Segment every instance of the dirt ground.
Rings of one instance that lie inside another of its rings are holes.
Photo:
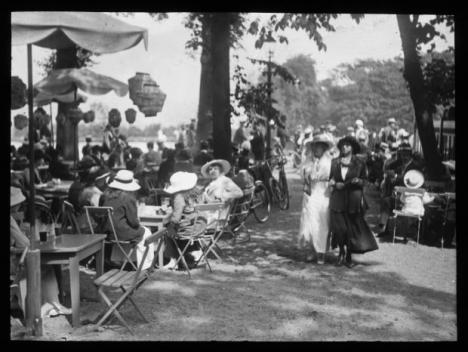
[[[146,324],[141,322],[129,303],[120,310],[134,330],[133,336],[115,319],[98,330],[91,324],[73,330],[65,317],[44,318],[44,336],[39,340],[97,340],[210,341],[214,340],[229,341],[449,341],[457,340],[456,311],[456,249],[438,248],[422,245],[381,242],[377,251],[354,257],[359,264],[351,269],[333,266],[336,253],[332,251],[327,254],[327,263],[323,265],[305,262],[305,252],[296,248],[295,236],[299,226],[301,196],[301,182],[294,169],[287,169],[292,205],[287,212],[274,208],[270,220],[264,224],[258,224],[253,217],[246,222],[251,234],[251,242],[232,246],[230,241],[220,243],[226,257],[225,261],[211,260],[213,273],[203,268],[192,269],[192,280],[182,271],[155,271],[152,278],[139,289],[134,297],[150,322]],[[91,300],[95,295],[91,274],[82,271],[82,320],[92,319],[105,305]],[[374,228],[378,211],[375,192],[369,192],[370,209],[367,220]]]

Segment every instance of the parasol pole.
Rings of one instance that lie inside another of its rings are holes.
[[[54,140],[53,123],[52,106],[52,102],[50,102],[49,105],[50,110],[51,124],[51,144],[53,148],[55,148],[54,144]]]
[[[29,166],[30,182],[29,186],[30,232],[30,249],[27,254],[26,258],[27,276],[26,313],[26,326],[32,331],[35,336],[42,336],[41,299],[41,284],[40,261],[40,251],[37,247],[36,241],[35,220],[35,213],[34,204],[35,196],[34,151],[35,131],[33,111],[33,95],[32,62],[32,45],[28,43],[27,48],[28,78],[28,102],[29,124]]]
[[[77,134],[78,136],[78,123],[76,123],[74,127],[74,166],[76,171],[78,159]],[[75,83],[74,97],[74,101],[76,104],[77,98],[77,87]]]

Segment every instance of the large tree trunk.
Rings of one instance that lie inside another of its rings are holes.
[[[440,179],[444,172],[441,155],[438,150],[432,116],[430,112],[424,85],[424,80],[419,56],[417,50],[417,45],[415,32],[416,24],[411,22],[409,15],[397,15],[398,25],[402,42],[404,57],[404,77],[408,83],[411,98],[414,106],[417,129],[420,140],[429,178],[436,180]]]
[[[230,78],[229,61],[230,18],[231,14],[227,13],[219,13],[213,16],[212,29],[212,56],[213,78],[213,129],[214,157],[231,161],[232,152],[231,139],[230,112]]]
[[[205,20],[203,23],[203,31],[202,36],[203,40],[203,44],[201,56],[201,74],[200,81],[199,100],[197,126],[197,145],[199,145],[200,141],[205,140],[212,136],[213,130],[213,82],[211,44],[211,24],[209,20]]]
[[[57,148],[59,145],[62,150],[62,155],[65,160],[74,160],[75,156],[75,151],[78,151],[78,128],[77,124],[73,123],[70,119],[66,118],[64,124],[57,123],[57,132],[56,136]],[[77,56],[77,52],[76,48],[57,49],[57,59],[55,69],[72,68],[78,67]],[[58,113],[61,113],[67,116],[67,111],[72,108],[75,108],[80,104],[76,103],[69,104],[65,103],[58,103]]]

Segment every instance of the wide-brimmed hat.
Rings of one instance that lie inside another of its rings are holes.
[[[26,199],[25,197],[21,191],[21,189],[17,187],[11,187],[10,185],[10,207],[16,206],[17,205],[21,203]]]
[[[163,190],[167,193],[173,194],[182,191],[186,191],[191,189],[195,187],[198,178],[195,173],[186,172],[182,171],[178,171],[173,174],[170,178],[170,185]]]
[[[122,190],[125,191],[136,191],[140,189],[140,185],[138,184],[134,178],[134,175],[132,171],[126,170],[119,170],[113,179],[113,180],[109,185],[109,187]]]
[[[409,188],[417,188],[421,187],[424,183],[424,177],[422,173],[420,171],[416,170],[409,170],[404,176],[404,184]]]
[[[389,118],[388,120],[388,124],[392,123],[396,123],[396,119],[394,118]]]
[[[306,145],[312,147],[316,144],[320,143],[326,145],[326,149],[328,149],[332,147],[333,145],[333,143],[326,135],[322,134],[317,134],[319,135],[315,135],[312,140],[308,140],[306,141]]]
[[[364,124],[362,120],[361,119],[357,119],[355,122],[355,125],[362,126],[360,127],[364,126]]]
[[[226,174],[228,173],[231,167],[230,163],[227,161],[223,159],[215,159],[209,162],[208,162],[202,166],[201,170],[201,174],[206,177],[209,177],[208,170],[208,168],[214,164],[220,165],[221,169],[221,173]]]
[[[352,153],[354,154],[358,154],[360,151],[360,146],[358,142],[355,137],[349,136],[345,136],[339,140],[337,144],[337,148],[341,151],[341,149],[344,144],[348,144],[352,146]]]

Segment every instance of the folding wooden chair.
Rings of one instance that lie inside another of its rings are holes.
[[[245,228],[245,223],[251,211],[251,204],[253,199],[255,188],[256,187],[252,186],[243,190],[244,195],[242,197],[235,200],[229,215],[228,220],[229,226],[227,231],[231,233],[233,237],[233,244],[236,243],[239,232],[240,229]],[[245,242],[250,241],[250,236],[246,230],[248,236]]]
[[[62,222],[61,229],[62,233],[66,233],[81,234],[81,232],[76,215],[76,211],[73,205],[68,201],[64,200],[63,202],[62,209]]]
[[[190,278],[190,269],[184,257],[189,247],[196,243],[200,245],[202,251],[202,255],[196,262],[197,265],[204,262],[212,273],[212,270],[207,257],[208,252],[213,252],[214,246],[222,233],[222,229],[220,226],[220,215],[225,207],[225,203],[212,203],[208,204],[198,204],[194,206],[195,217],[185,224],[182,222],[180,229],[179,229],[175,238],[171,238],[178,252],[179,256],[176,261],[175,265],[177,265],[181,260]],[[208,222],[207,217],[208,212],[212,212],[216,214],[212,220]],[[186,242],[182,249],[177,240],[187,241]]]
[[[92,218],[97,225],[96,228],[98,228],[100,233],[106,232],[111,237],[106,239],[105,243],[111,244],[112,246],[117,246],[118,250],[122,253],[125,259],[122,264],[120,269],[122,270],[128,262],[132,266],[134,270],[138,270],[132,258],[132,254],[135,252],[137,243],[133,241],[123,241],[118,239],[112,217],[113,213],[113,207],[106,207],[84,206],[89,226],[92,234],[95,234],[95,226],[93,226]],[[126,251],[123,246],[131,247]]]
[[[150,245],[158,241],[158,246],[155,252],[158,252],[162,242],[163,237],[167,230],[163,229],[149,236],[145,241],[145,250],[141,262],[135,271],[126,271],[122,268],[118,269],[113,269],[106,272],[95,280],[94,283],[98,288],[98,292],[108,307],[101,315],[96,324],[99,327],[113,314],[130,332],[133,336],[134,333],[122,316],[118,310],[127,300],[130,301],[137,312],[142,318],[145,323],[149,322],[132,298],[133,295],[136,291],[145,281],[149,279],[154,271],[154,263],[156,256],[154,257],[152,265],[147,270],[142,270],[146,258],[150,249]],[[122,292],[121,296],[113,302],[105,293],[106,288],[111,289],[116,289],[120,288]]]

